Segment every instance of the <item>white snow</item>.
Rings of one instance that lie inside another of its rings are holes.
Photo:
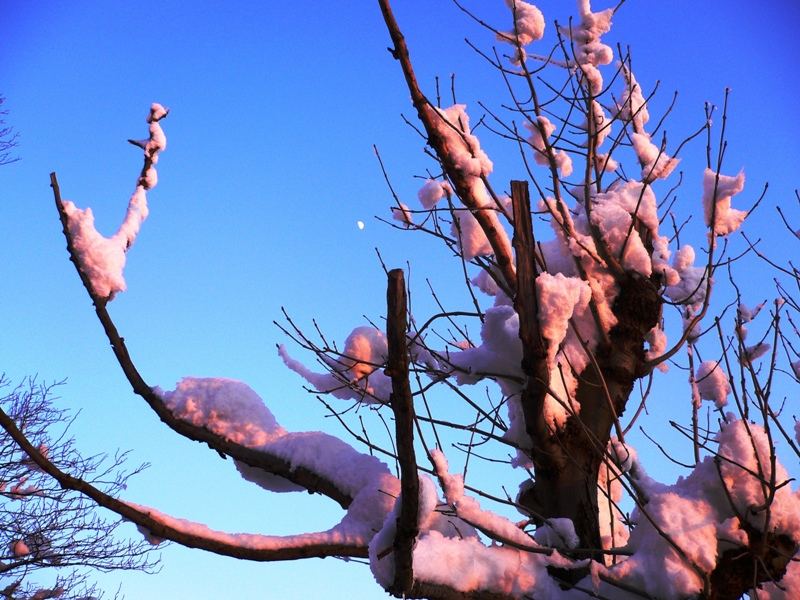
[[[667,338],[665,333],[661,326],[657,326],[650,330],[645,340],[649,346],[645,354],[645,359],[649,361],[655,360],[663,355],[667,348]],[[661,362],[657,368],[663,372],[668,371],[668,364],[665,362]]]
[[[523,46],[539,40],[543,37],[545,28],[545,21],[542,12],[534,5],[522,0],[506,0],[506,4],[512,12],[515,19],[515,29],[510,31],[498,33],[497,38],[502,41]]]
[[[770,344],[763,342],[758,342],[760,343],[745,347],[743,355],[740,357],[740,361],[745,365],[749,364],[765,355],[771,348]]]
[[[247,547],[279,547],[296,543],[307,544],[323,543],[327,540],[340,540],[366,545],[374,532],[380,529],[399,492],[399,482],[377,458],[358,452],[341,440],[321,432],[288,432],[281,427],[258,395],[244,383],[232,380],[215,378],[183,378],[174,391],[166,392],[154,387],[155,392],[175,416],[196,426],[204,427],[219,436],[238,444],[287,461],[293,470],[301,467],[333,483],[340,491],[353,499],[342,521],[327,532],[288,537],[231,535],[214,532],[204,526],[158,516],[159,520],[178,528]],[[265,472],[258,474],[259,468],[237,466],[246,478],[274,491],[293,491],[299,488],[276,474]]]
[[[205,426],[216,434],[235,443],[249,447],[262,446],[277,436],[285,435],[285,430],[279,426],[273,415],[258,395],[247,385],[238,381],[220,378],[187,378],[182,379],[173,391],[154,390],[173,414],[180,419],[198,426]]]
[[[596,137],[595,149],[599,148],[611,133],[611,122],[608,118],[602,105],[594,99],[591,104],[592,109],[582,125],[581,129],[587,132],[593,132]],[[581,144],[586,147],[589,145],[589,139]],[[609,169],[608,165],[605,169],[613,171],[616,167]],[[593,120],[590,129],[589,118]],[[602,166],[604,161],[599,164]]]
[[[500,290],[500,289],[496,282],[485,269],[481,269],[478,275],[471,279],[471,283],[480,289],[485,294],[492,296],[496,296]]]
[[[452,189],[450,185],[447,181],[441,181],[432,179],[428,179],[418,192],[418,199],[424,208],[430,210],[445,196],[450,197],[452,194]]]
[[[666,179],[673,172],[680,160],[672,157],[667,154],[665,150],[654,144],[648,134],[644,132],[635,132],[630,135],[634,150],[642,166],[641,173],[642,180],[646,182],[651,182],[657,179]]]
[[[642,93],[641,87],[632,73],[626,65],[621,65],[622,71],[626,81],[625,89],[617,105],[617,113],[619,118],[632,123],[634,132],[644,132],[644,126],[649,120],[649,114],[646,101]]]
[[[322,359],[330,372],[326,373],[313,372],[300,362],[292,358],[284,346],[280,344],[278,351],[286,366],[308,381],[319,392],[330,393],[339,399],[352,399],[367,403],[387,403],[391,389],[391,381],[380,368],[384,365],[388,351],[385,335],[375,327],[363,326],[354,329],[347,338],[340,356],[336,358],[326,356]]]
[[[691,308],[693,312],[697,312],[704,302],[707,292],[708,282],[705,277],[705,268],[693,265],[695,258],[695,251],[691,245],[685,244],[677,251],[674,257],[672,268],[679,278],[677,282],[669,283],[665,290],[666,295],[673,301]]]
[[[708,360],[702,362],[698,368],[695,377],[698,389],[701,399],[714,401],[716,408],[722,408],[727,405],[727,398],[730,393],[731,389],[727,375],[721,366],[717,361]]]
[[[447,460],[441,450],[433,449],[430,454],[447,502],[455,511],[456,515],[494,540],[502,542],[511,542],[519,546],[532,548],[537,546],[532,537],[527,534],[514,523],[498,514],[481,508],[480,503],[474,498],[465,495],[463,477],[459,475],[450,475]]]
[[[636,453],[631,447],[612,437],[607,448],[607,457],[600,466],[597,485],[597,496],[601,545],[605,549],[624,547],[629,538],[630,532],[620,507],[623,499],[623,487],[621,481],[622,474],[631,470],[636,461]],[[612,555],[606,555],[606,564],[610,564],[612,560]]]
[[[746,545],[749,539],[739,528],[738,515],[743,516],[750,526],[764,531],[769,517],[769,531],[779,534],[783,533],[800,542],[800,495],[790,489],[788,474],[779,462],[772,463],[769,438],[762,427],[736,418],[729,414],[718,435],[718,467],[712,455],[705,457],[686,478],[682,477],[672,486],[658,485],[648,478],[637,464],[634,469],[638,480],[649,496],[647,504],[635,510],[632,516],[637,525],[632,531],[628,546],[634,554],[613,567],[612,574],[656,597],[672,600],[696,594],[702,587],[701,574],[710,573],[715,566],[719,553],[735,544]],[[776,486],[774,497],[770,497],[769,487],[762,483],[774,478]]]
[[[454,373],[458,384],[473,384],[488,376],[498,376],[502,380],[503,376],[521,378],[522,374],[521,366],[522,348],[518,333],[519,327],[518,315],[510,305],[493,306],[486,311],[480,335],[482,343],[477,347],[450,354],[449,362],[459,369]]]
[[[391,210],[393,219],[398,221],[407,226],[409,226],[413,224],[412,214],[408,206],[404,203],[400,203],[399,207],[392,207]]]
[[[613,9],[608,9],[595,13],[591,12],[590,0],[578,0],[578,8],[581,18],[580,23],[560,28],[563,34],[572,41],[576,61],[586,78],[589,90],[593,96],[599,94],[603,88],[603,80],[598,66],[609,64],[613,59],[613,49],[599,41],[602,35],[610,31]]]
[[[560,549],[569,550],[576,548],[579,544],[579,539],[575,531],[574,525],[571,519],[565,518],[550,518],[542,525],[538,527],[535,532],[534,539],[541,545]]]
[[[547,151],[547,143],[550,137],[556,129],[555,125],[544,115],[537,116],[536,122],[525,121],[524,125],[530,132],[529,141],[534,149],[534,159],[537,164],[547,166],[551,163]],[[567,177],[571,175],[573,169],[571,157],[564,151],[555,149],[551,146],[551,150],[554,161],[562,177]]]
[[[437,131],[445,141],[446,154],[451,158],[455,165],[464,175],[476,177],[485,176],[491,173],[493,169],[492,162],[481,148],[478,138],[471,133],[469,117],[466,112],[466,104],[456,104],[448,108],[428,109],[436,111],[431,120]]]
[[[147,118],[150,130],[150,138],[144,146],[145,161],[149,166],[139,180],[132,196],[123,222],[116,233],[108,238],[99,233],[94,226],[94,217],[91,208],[78,209],[74,203],[67,200],[62,202],[62,208],[67,218],[67,226],[81,271],[87,276],[93,296],[112,300],[115,294],[126,289],[123,272],[126,261],[126,253],[134,242],[142,225],[148,214],[146,191],[155,187],[157,180],[155,165],[158,161],[159,154],[166,146],[166,138],[158,121],[166,115],[167,111],[160,104],[154,103]]]
[[[125,503],[161,525],[180,533],[238,548],[253,550],[278,550],[290,548],[299,548],[329,544],[339,544],[361,546],[367,544],[372,533],[367,530],[350,527],[344,520],[334,527],[323,532],[281,536],[241,533],[228,533],[213,529],[204,524],[174,517],[153,508],[129,502]],[[155,545],[163,541],[140,525],[139,527],[146,539]]]
[[[460,201],[467,210],[458,209],[454,211],[451,233],[459,242],[464,260],[471,260],[476,257],[493,254],[493,250],[485,232],[478,223],[472,213],[480,211],[487,221],[489,227],[497,236],[498,241],[506,255],[511,255],[511,246],[510,241],[496,214],[496,206],[483,181],[493,170],[492,162],[481,148],[479,140],[471,131],[465,105],[457,104],[447,108],[433,108],[426,105],[423,110],[427,111],[429,121],[443,142],[443,153],[463,177],[463,187],[458,190]],[[430,196],[430,201],[435,202],[438,191]],[[428,192],[424,193],[427,202]]]
[[[487,256],[493,254],[493,249],[483,230],[475,217],[466,209],[458,209],[453,211],[453,222],[451,226],[451,235],[459,241],[459,245],[465,260],[470,260],[478,256]]]
[[[591,298],[591,290],[588,283],[577,277],[566,277],[560,273],[553,275],[546,273],[540,273],[536,279],[536,284],[538,295],[538,310],[539,324],[541,335],[548,340],[548,365],[551,370],[555,368],[555,358],[560,346],[567,334],[570,320],[575,312],[585,310]]]
[[[733,196],[739,193],[744,189],[745,179],[744,171],[735,176],[729,176],[718,174],[713,169],[705,168],[703,179],[703,202],[705,222],[708,227],[712,227],[712,217],[714,222],[713,229],[714,234],[721,236],[727,235],[737,230],[746,216],[747,212],[731,208],[731,200]]]
[[[761,303],[752,308],[747,307],[745,304],[741,303],[738,305],[737,312],[742,323],[747,323],[753,321],[763,308],[767,302],[761,302]]]

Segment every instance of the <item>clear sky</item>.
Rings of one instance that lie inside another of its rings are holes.
[[[344,435],[278,359],[274,344],[287,341],[273,324],[283,306],[309,330],[314,317],[329,336],[342,341],[350,329],[382,314],[386,284],[373,248],[378,247],[389,267],[410,264],[418,311],[430,307],[424,280],[429,276],[446,301],[463,302],[456,262],[430,240],[393,230],[372,217],[387,217],[391,202],[371,147],[377,144],[403,201],[414,205],[419,175],[432,165],[422,154],[422,142],[399,115],[413,116],[399,68],[385,49],[389,42],[376,2],[134,2],[0,0],[0,92],[7,97],[8,121],[20,133],[19,162],[0,168],[1,325],[0,367],[13,381],[31,373],[45,380],[69,379],[61,391],[62,405],[82,411],[73,431],[85,453],[132,449],[131,463],[150,462],[153,466],[130,483],[126,498],[224,530],[287,534],[324,529],[338,521],[339,511],[327,500],[302,494],[271,496],[240,480],[230,462],[167,431],[130,390],[112,355],[66,252],[47,177],[56,170],[64,197],[93,208],[99,228],[109,234],[118,226],[141,163],[141,154],[124,140],[146,135],[145,117],[151,101],[160,102],[173,110],[163,124],[170,143],[159,164],[159,185],[150,195],[151,215],[127,260],[128,291],[112,302],[111,312],[147,382],[169,389],[184,375],[232,377],[248,382],[266,401],[282,424],[289,430],[322,429]],[[667,128],[675,142],[703,123],[703,101],[720,102],[724,87],[732,87],[727,172],[747,171],[749,201],[768,180],[770,193],[749,227],[754,236],[773,240],[779,227],[774,206],[779,203],[800,220],[793,194],[800,172],[796,30],[800,24],[800,4],[792,0],[759,3],[743,0],[627,0],[607,40],[632,46],[636,76],[647,91],[661,79],[660,107],[679,89],[679,101]],[[250,564],[171,546],[163,550],[163,569],[159,575],[113,574],[101,579],[112,590],[120,583],[127,598],[382,598],[366,567],[330,559],[290,564]],[[424,89],[432,92],[434,76],[456,73],[457,95],[477,121],[479,99],[497,105],[503,92],[499,76],[463,42],[465,36],[485,49],[494,41],[446,0],[394,0]],[[700,143],[684,163],[687,178],[677,207],[683,214],[698,210],[703,149]],[[495,160],[497,188],[521,174],[512,149],[484,134],[481,141]],[[467,4],[492,23],[507,28],[511,22],[503,1],[472,1]],[[539,2],[547,19],[565,21],[575,9],[570,1]],[[758,301],[768,294],[769,274],[753,272],[748,280]],[[668,386],[657,394],[663,401],[688,403],[687,389]],[[785,258],[789,251],[782,243],[773,253]],[[594,10],[612,5],[596,0]]]

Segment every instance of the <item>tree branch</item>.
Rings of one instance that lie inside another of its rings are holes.
[[[397,451],[401,474],[401,503],[393,545],[395,565],[394,581],[389,591],[401,597],[411,591],[413,583],[413,548],[419,532],[418,516],[419,508],[419,484],[414,446],[414,436],[413,432],[415,416],[409,377],[408,355],[406,338],[407,320],[406,294],[403,270],[395,269],[388,273],[387,302],[388,365],[385,373],[392,379],[391,407],[394,413]]]
[[[197,548],[227,556],[257,561],[275,561],[314,557],[338,556],[367,557],[367,541],[357,534],[349,534],[344,528],[338,531],[336,527],[326,532],[287,537],[219,533],[201,525],[168,517],[148,508],[132,505],[111,496],[85,481],[63,472],[34,447],[9,416],[0,408],[0,425],[27,454],[37,466],[57,481],[62,488],[76,491],[90,498],[98,504],[143,528],[152,536],[170,540],[191,548]]]
[[[536,291],[536,283],[537,271],[535,261],[535,247],[530,210],[530,200],[527,181],[511,181],[511,189],[514,220],[514,232],[513,243],[517,264],[516,293],[514,297],[514,307],[519,317],[519,336],[522,343],[522,369],[526,377],[526,382],[522,392],[521,403],[525,421],[526,430],[534,445],[533,454],[534,464],[547,468],[552,461],[552,453],[536,451],[551,445],[546,443],[550,436],[543,419],[543,407],[549,384],[549,371],[547,367],[547,353],[546,340],[542,337],[539,325],[538,301]]]
[[[455,165],[447,150],[445,139],[439,129],[443,126],[436,121],[443,119],[422,92],[416,79],[406,42],[394,16],[388,0],[379,0],[380,7],[394,46],[390,51],[395,59],[399,61],[415,108],[428,136],[428,143],[435,151],[448,177],[453,184],[458,196],[476,219],[487,238],[494,253],[497,264],[509,291],[514,288],[515,274],[513,259],[507,247],[503,242],[504,232],[497,221],[492,219],[494,209],[483,206],[475,197],[467,175]]]
[[[338,502],[343,508],[347,508],[353,498],[338,488],[333,481],[305,467],[292,465],[290,460],[263,451],[245,447],[219,436],[203,426],[198,426],[175,417],[158,394],[146,383],[136,367],[128,351],[124,339],[119,333],[107,310],[108,300],[95,294],[88,277],[81,268],[68,225],[68,218],[64,210],[56,174],[51,172],[50,177],[56,206],[62,225],[68,252],[82,282],[94,305],[95,311],[120,366],[136,394],[143,398],[160,419],[175,432],[189,439],[206,444],[221,454],[229,456],[248,465],[285,478],[313,493],[320,493]]]

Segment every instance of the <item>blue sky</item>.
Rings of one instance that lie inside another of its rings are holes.
[[[413,116],[398,66],[384,49],[389,44],[376,2],[159,2],[32,2],[1,0],[0,92],[7,97],[8,121],[20,133],[19,162],[0,168],[3,326],[0,367],[12,380],[36,373],[44,380],[69,379],[61,391],[63,405],[82,411],[73,431],[86,453],[132,448],[132,461],[154,464],[130,484],[129,499],[222,529],[285,534],[326,528],[338,520],[336,508],[323,499],[301,495],[270,496],[241,481],[230,463],[166,430],[131,392],[114,360],[68,258],[48,184],[49,171],[57,171],[64,197],[94,210],[99,228],[108,233],[117,227],[140,166],[140,154],[124,140],[146,135],[145,115],[151,102],[159,101],[173,110],[163,125],[170,143],[159,164],[159,185],[150,195],[151,215],[128,258],[127,287],[110,309],[146,381],[169,389],[183,375],[234,377],[250,383],[288,430],[321,429],[342,433],[277,357],[274,344],[287,341],[273,325],[282,305],[306,328],[314,317],[332,338],[342,340],[353,327],[382,314],[385,282],[373,248],[378,247],[389,266],[412,265],[411,280],[420,314],[427,309],[426,276],[453,307],[464,300],[455,263],[432,241],[393,230],[372,218],[387,215],[391,202],[371,147],[376,143],[402,199],[413,205],[420,175],[432,164],[421,154],[422,142],[399,115]],[[770,240],[780,227],[773,206],[781,204],[800,219],[792,194],[800,168],[800,121],[795,117],[800,84],[794,74],[800,6],[795,2],[689,1],[658,2],[627,0],[606,39],[632,46],[637,77],[646,90],[661,79],[660,107],[679,89],[679,101],[667,128],[675,141],[703,123],[702,102],[720,102],[724,87],[731,86],[728,172],[746,169],[750,201],[767,179],[771,191],[747,231]],[[381,597],[367,568],[330,559],[292,564],[249,564],[169,546],[160,575],[112,574],[101,580],[111,589],[121,582],[127,598],[243,598]],[[477,99],[496,105],[504,92],[497,74],[464,44],[464,36],[487,49],[493,41],[446,0],[395,0],[395,10],[426,90],[432,91],[433,77],[456,73],[457,93],[477,121]],[[684,161],[687,178],[677,207],[684,214],[699,209],[703,146],[697,143]],[[513,149],[483,135],[483,144],[495,160],[497,186],[520,174]],[[502,1],[468,4],[491,22],[505,27],[510,21]],[[539,3],[547,19],[565,21],[574,5],[553,0]],[[755,271],[746,277],[760,297],[770,275]],[[686,389],[667,386],[660,394],[688,403]],[[787,246],[778,244],[773,255],[789,257]]]

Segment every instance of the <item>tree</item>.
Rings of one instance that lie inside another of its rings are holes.
[[[0,109],[0,165],[8,164],[18,160],[10,155],[10,151],[17,145],[18,139],[18,135],[11,126],[6,126],[4,117],[8,114],[7,110]],[[5,102],[5,97],[0,94],[0,108]]]
[[[489,179],[493,166],[470,125],[465,105],[432,103],[418,84],[407,46],[386,0],[379,4],[435,166],[419,194],[424,210],[413,210],[396,199],[397,226],[436,236],[459,258],[469,290],[472,304],[467,310],[445,310],[424,319],[408,314],[402,272],[389,270],[386,325],[356,328],[340,348],[320,333],[312,338],[287,317],[286,332],[318,357],[326,372],[316,374],[281,349],[285,362],[317,391],[392,415],[395,431],[385,443],[376,432],[358,433],[340,410],[331,408],[358,441],[398,462],[399,477],[377,460],[324,433],[287,433],[251,389],[237,381],[186,378],[171,392],[149,386],[139,373],[106,307],[124,287],[125,256],[147,214],[146,193],[156,184],[155,165],[166,142],[160,123],[167,111],[155,103],[149,114],[150,137],[139,144],[146,158],[122,227],[109,239],[97,234],[90,213],[62,200],[55,175],[51,179],[69,251],[122,369],[135,390],[169,427],[234,459],[243,476],[270,490],[303,489],[331,497],[347,510],[340,524],[325,532],[285,537],[224,534],[121,501],[55,468],[29,444],[32,460],[58,480],[137,524],[152,537],[251,560],[283,560],[314,556],[368,557],[377,581],[393,595],[411,597],[538,597],[568,596],[737,598],[748,591],[776,596],[797,592],[800,500],[776,454],[799,455],[790,427],[790,410],[774,400],[780,386],[797,381],[796,300],[788,291],[797,281],[797,271],[783,266],[770,319],[759,327],[758,309],[747,309],[736,287],[725,290],[724,273],[734,273],[746,259],[768,256],[746,239],[742,255],[733,251],[732,237],[750,212],[730,205],[744,187],[744,175],[728,176],[724,167],[726,100],[719,137],[711,125],[712,106],[696,132],[674,146],[650,119],[651,98],[636,81],[629,56],[602,43],[616,9],[593,12],[587,1],[579,2],[579,18],[559,28],[551,51],[532,54],[544,31],[544,18],[532,4],[511,0],[510,30],[488,27],[507,51],[483,52],[509,89],[510,103],[499,112],[486,108],[479,125],[518,146],[528,182],[512,182],[509,197],[495,190]],[[691,422],[682,428],[694,458],[685,477],[669,487],[648,478],[629,440],[632,426],[641,418],[655,370],[671,362],[688,373]],[[706,139],[707,170],[700,174],[707,245],[698,262],[683,225],[664,226],[675,195],[661,180],[679,184],[678,158],[695,138]],[[455,440],[471,459],[512,452],[511,465],[521,486],[515,498],[504,498],[487,483],[466,486],[463,475],[452,475],[442,450]],[[523,513],[520,524],[481,507],[476,497]],[[464,402],[454,415],[434,401],[446,393]],[[732,311],[712,298],[712,291],[736,307],[731,331],[725,330]],[[472,386],[482,380],[498,388],[486,399]],[[481,340],[470,341],[467,324],[480,326]],[[755,344],[746,343],[747,328],[763,333]],[[533,219],[549,222],[552,235],[533,227]],[[24,444],[8,419],[1,424]],[[714,401],[715,412],[704,410],[703,400]],[[537,202],[532,214],[530,184]]]
[[[58,483],[39,469],[4,430],[0,441],[0,597],[10,600],[43,600],[47,598],[72,599],[98,597],[103,595],[90,580],[90,570],[152,570],[155,564],[149,554],[151,546],[143,542],[120,541],[114,536],[121,521],[101,519],[93,502],[80,494],[60,487]],[[67,433],[70,416],[54,406],[52,396],[53,386],[40,384],[31,379],[12,389],[5,378],[0,378],[0,386],[3,390],[0,407],[19,427],[26,437],[48,460],[93,485],[101,485],[113,494],[119,493],[132,473],[124,474],[119,471],[125,455],[119,455],[109,462],[102,456],[81,457]],[[53,574],[50,583],[44,584],[42,577]]]

